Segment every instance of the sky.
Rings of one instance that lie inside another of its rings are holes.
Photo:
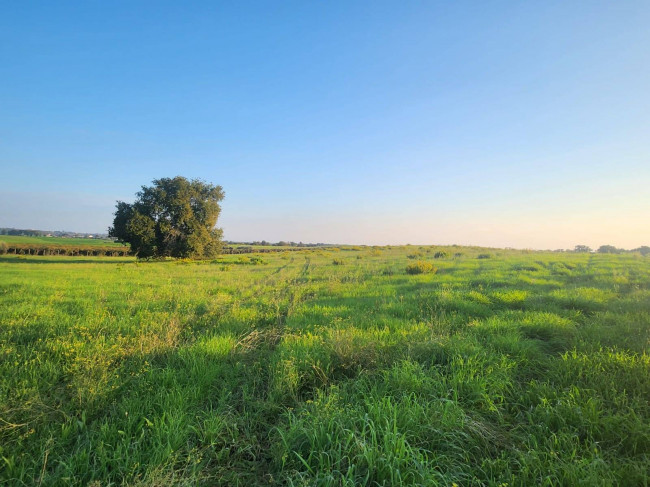
[[[132,202],[139,188],[158,178],[179,175],[221,185],[226,194],[219,223],[226,239],[364,244],[454,244],[549,249],[608,244],[629,248],[650,244],[650,7],[648,0],[607,2],[423,1],[233,2],[93,1],[0,3],[0,227],[106,232],[118,200]]]

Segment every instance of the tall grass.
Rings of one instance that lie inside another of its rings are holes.
[[[407,274],[413,248],[349,248],[349,258],[328,250],[242,256],[228,255],[211,262],[140,262],[127,258],[0,255],[0,482],[9,485],[502,485],[649,485],[650,457],[650,260],[639,255],[555,254],[490,250],[490,259],[479,259],[485,248],[418,248],[420,254],[446,253],[436,259],[437,273]]]

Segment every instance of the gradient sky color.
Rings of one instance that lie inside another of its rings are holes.
[[[226,239],[381,244],[469,244],[534,248],[570,248],[577,244],[636,247],[650,243],[650,1],[480,2],[349,2],[164,2],[158,1],[2,2],[0,23],[0,226],[95,232],[107,231],[116,200],[132,201],[138,188],[156,178],[181,175],[222,185],[226,193],[221,221]]]

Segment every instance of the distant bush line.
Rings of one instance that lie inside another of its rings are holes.
[[[131,255],[129,247],[101,246],[85,245],[87,246],[69,245],[51,245],[14,243],[0,242],[0,254],[25,255],[45,256],[49,255],[70,256],[93,256],[116,257],[123,257]],[[288,248],[264,248],[264,249],[248,247],[229,247],[223,247],[221,254],[275,253],[280,252],[287,252],[305,250],[312,250],[309,248],[302,247]]]
[[[39,255],[82,256],[102,256],[121,257],[128,256],[130,251],[129,247],[101,246],[70,246],[54,245],[22,244],[0,242],[0,254],[31,255]]]
[[[236,254],[259,253],[268,253],[289,252],[298,251],[321,250],[317,247],[302,247],[280,248],[268,247],[270,248],[262,248],[244,247],[242,246],[238,247],[234,247],[224,246],[222,249],[221,254]],[[332,250],[334,248],[326,248]]]

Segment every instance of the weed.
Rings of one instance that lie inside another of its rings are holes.
[[[429,273],[433,273],[437,272],[437,268],[436,268],[429,262],[418,260],[417,262],[411,263],[407,265],[406,270],[407,274],[416,274]]]

